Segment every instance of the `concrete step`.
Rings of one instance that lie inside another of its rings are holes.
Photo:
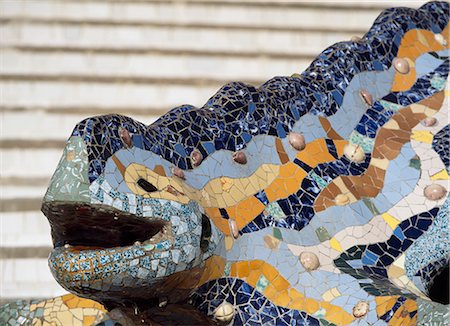
[[[87,117],[105,113],[121,113],[127,115],[140,122],[147,124],[151,124],[159,117],[161,112],[157,111],[152,115],[143,115],[142,109],[139,115],[132,111],[130,112],[119,110],[115,112],[104,110],[87,109],[81,112],[77,112],[76,109],[68,109],[65,111],[53,113],[38,108],[29,110],[9,109],[4,109],[2,113],[2,119],[8,123],[3,124],[0,136],[0,149],[27,148],[53,148],[62,149],[66,141],[76,124]],[[17,126],[21,126],[20,133],[17,129]]]
[[[1,188],[2,193],[1,200],[6,201],[10,201],[14,199],[21,198],[29,199],[33,201],[40,200],[44,197],[47,187],[50,181],[50,176],[40,177],[35,177],[31,178],[21,175],[23,176],[11,177],[2,177],[0,181],[2,184]],[[13,211],[13,209],[5,209],[5,211]],[[18,209],[20,209],[20,205],[17,205]]]
[[[2,247],[15,248],[46,247],[50,248],[52,245],[52,241],[50,233],[50,226],[44,215],[39,211],[32,211],[30,212],[4,212],[1,214],[0,221],[1,226],[0,231],[0,235]]]
[[[62,149],[44,149],[37,148],[33,149],[0,149],[2,178],[21,178],[25,179],[30,178],[48,178],[53,174],[62,155]]]
[[[208,25],[225,27],[270,28],[291,28],[330,29],[329,21],[332,20],[339,29],[349,31],[362,30],[361,21],[366,22],[374,21],[381,9],[396,3],[376,2],[367,3],[349,2],[309,3],[301,1],[286,1],[282,3],[275,1],[155,1],[148,2],[140,1],[57,1],[42,0],[38,2],[21,0],[10,3],[5,1],[0,4],[1,17],[11,19],[17,19],[18,17],[89,22],[113,22],[117,24],[129,23],[140,24],[156,23],[178,25]],[[425,1],[404,1],[399,3],[416,7]],[[354,15],[347,13],[350,7]],[[317,19],[318,12],[323,19]]]
[[[27,258],[23,259],[0,259],[0,283],[2,287],[1,292],[2,301],[5,302],[19,298],[21,299],[36,298],[49,298],[59,296],[67,293],[53,278],[48,267],[48,263],[46,258]],[[31,246],[29,250],[34,250]]]
[[[29,74],[39,76],[69,75],[84,76],[110,76],[126,78],[177,78],[257,80],[264,81],[276,75],[290,75],[295,72],[300,72],[306,69],[313,59],[313,56],[284,58],[272,58],[264,56],[252,57],[223,55],[219,53],[215,55],[196,53],[188,54],[156,51],[138,54],[132,53],[112,53],[98,52],[87,49],[83,50],[77,49],[55,50],[43,48],[32,48],[11,49],[5,48],[0,50],[2,58],[0,68],[3,74]]]
[[[65,108],[83,107],[106,108],[117,110],[128,107],[135,109],[141,109],[143,113],[148,112],[149,108],[163,108],[167,110],[182,104],[188,104],[202,106],[227,80],[216,81],[212,80],[172,79],[158,79],[148,78],[144,80],[133,80],[121,78],[107,77],[83,79],[76,76],[62,76],[50,78],[30,75],[0,75],[1,102],[2,106],[8,108],[50,107]]]
[[[76,22],[47,20],[13,20],[3,20],[1,26],[2,42],[3,46],[18,46],[33,45],[67,47],[72,46],[117,48],[122,49],[145,49],[149,47],[161,49],[210,51],[231,51],[245,53],[263,52],[284,53],[302,55],[316,55],[324,49],[334,43],[350,39],[354,32],[343,31],[334,28],[328,31],[312,30],[299,30],[293,29],[280,30],[268,28],[264,29],[232,28],[211,28],[211,26],[201,26],[149,25],[141,26],[110,23],[97,23],[93,24]],[[370,27],[371,22],[367,21],[367,26],[362,26],[361,33]]]

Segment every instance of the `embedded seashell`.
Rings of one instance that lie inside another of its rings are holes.
[[[66,243],[64,246],[64,248],[68,249],[72,246],[71,245]]]
[[[128,130],[124,128],[120,127],[119,128],[119,135],[123,143],[128,147],[132,147],[132,141],[131,136]]]
[[[447,42],[443,35],[438,33],[439,34],[434,34],[434,37],[437,42],[443,46],[447,46]]]
[[[410,69],[410,67],[409,63],[406,59],[402,58],[396,58],[393,60],[393,64],[396,71],[402,74],[406,74],[409,73]]]
[[[174,175],[182,179],[185,179],[185,175],[183,170],[181,168],[177,167],[173,167],[172,170],[173,175]]]
[[[304,150],[303,149],[306,147],[306,143],[305,138],[302,134],[293,132],[291,132],[288,137],[289,142],[292,147],[298,151]]]
[[[447,192],[445,188],[442,186],[438,184],[432,184],[424,188],[424,194],[427,199],[430,200],[436,201],[441,199],[445,196]]]
[[[363,100],[368,106],[372,106],[373,104],[373,98],[372,96],[367,90],[363,89],[361,90],[360,91],[360,95]]]
[[[191,161],[193,166],[199,166],[201,163],[203,159],[203,155],[197,150],[194,150],[191,154]]]
[[[361,42],[362,40],[362,38],[358,36],[355,35],[351,37],[351,41],[354,42]]]
[[[141,242],[139,241],[135,241],[134,244],[136,246],[140,246],[141,244]]]
[[[229,219],[229,225],[232,236],[236,239],[238,238],[239,234],[239,229],[235,220],[233,219]]]
[[[247,162],[247,158],[244,152],[240,151],[233,153],[233,160],[236,162],[240,164],[246,164]]]
[[[356,303],[356,304],[353,308],[352,312],[354,317],[356,318],[360,318],[365,316],[368,312],[369,310],[369,306],[368,302],[364,301],[360,301]]]
[[[341,206],[346,205],[350,203],[350,199],[348,195],[344,194],[339,194],[335,197],[335,201],[336,205]]]
[[[344,154],[347,158],[353,162],[358,163],[362,162],[365,158],[365,154],[363,150],[359,145],[353,144],[348,144],[344,146]]]
[[[422,125],[426,127],[430,127],[434,126],[437,122],[437,119],[434,117],[428,117],[424,119],[421,122]]]
[[[225,301],[218,306],[214,313],[214,316],[219,322],[224,323],[229,323],[234,318],[235,310],[233,305],[228,302]]]
[[[305,269],[305,270],[310,271],[316,270],[320,265],[319,260],[316,254],[314,254],[314,253],[305,251],[301,253],[299,258],[301,263]]]

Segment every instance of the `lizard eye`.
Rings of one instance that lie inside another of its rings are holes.
[[[159,190],[152,184],[146,180],[142,178],[140,178],[137,182],[138,185],[143,189],[148,192],[154,192]]]

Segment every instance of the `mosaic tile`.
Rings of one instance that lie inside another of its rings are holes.
[[[42,301],[10,303],[0,308],[1,323],[132,325],[136,318],[151,318],[151,310],[188,302],[204,316],[236,325],[398,325],[442,323],[448,317],[444,305],[426,300],[448,262],[448,223],[449,126],[446,122],[449,104],[448,2],[429,2],[419,9],[395,8],[384,11],[360,41],[340,42],[324,50],[302,74],[289,77],[276,77],[257,87],[238,82],[226,84],[200,108],[184,105],[173,109],[149,126],[120,115],[107,115],[87,118],[75,126],[43,202],[43,211],[51,223],[54,248],[49,258],[50,271],[62,287],[75,294]],[[424,192],[432,184],[443,195],[436,199]],[[420,122],[433,117],[437,119],[434,125]]]

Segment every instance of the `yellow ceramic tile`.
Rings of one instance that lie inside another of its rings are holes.
[[[390,161],[386,158],[382,159],[376,158],[372,158],[370,162],[371,165],[381,169],[383,170],[387,170]]]
[[[386,129],[395,130],[399,130],[400,128],[400,127],[398,123],[398,122],[393,119],[390,119],[388,122],[383,125],[383,128]]]
[[[330,290],[332,294],[334,297],[338,297],[342,295],[341,294],[339,290],[338,291],[337,287],[335,287]]]
[[[398,266],[392,265],[388,268],[388,272],[389,278],[398,278],[404,274],[404,270]]]
[[[232,237],[230,236],[225,236],[224,240],[225,244],[225,248],[227,251],[231,250],[232,246],[233,246],[233,242],[234,242]]]
[[[430,180],[449,180],[450,178],[448,173],[446,169],[444,169],[431,176]]]
[[[400,222],[394,217],[391,215],[387,213],[383,213],[382,216],[385,221],[390,227],[393,231],[395,229]]]
[[[329,290],[324,293],[323,292],[322,298],[324,301],[328,301],[328,302],[334,299],[334,295],[332,294],[331,289]]]
[[[336,238],[332,237],[334,238],[330,239],[330,244],[331,248],[332,248],[337,251],[339,252],[343,252],[343,250],[340,244],[336,239]]]

